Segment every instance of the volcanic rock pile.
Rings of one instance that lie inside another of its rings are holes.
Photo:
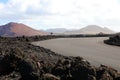
[[[50,63],[45,63],[44,61],[40,61],[36,62],[36,61],[30,58],[25,59],[24,55],[20,52],[15,50],[12,50],[11,53],[5,55],[0,61],[0,79],[5,79],[12,80],[10,79],[19,80],[120,80],[120,74],[115,69],[108,67],[104,65],[101,65],[101,66],[97,68],[93,66],[87,61],[80,57],[67,57],[59,60],[55,63],[54,64]]]
[[[111,45],[113,45],[120,46],[120,35],[116,35],[109,38],[109,39],[104,41],[104,43]]]
[[[5,40],[0,42],[0,80],[120,80],[120,73],[116,70],[110,67],[104,65],[100,65],[100,67],[97,67],[93,66],[87,61],[81,57],[71,57],[63,56],[51,51],[51,50],[43,48],[44,47],[35,46],[31,44],[26,42],[16,41],[7,41],[7,39]]]

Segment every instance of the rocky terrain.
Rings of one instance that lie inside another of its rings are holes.
[[[25,41],[26,39],[30,40],[32,40],[27,38],[29,37],[6,38],[2,38],[1,36],[0,41],[0,80],[120,80],[120,73],[116,70],[110,67],[104,65],[100,65],[100,67],[96,67],[92,65],[87,61],[81,57],[71,57],[59,55],[60,54],[51,51],[51,50],[43,48],[44,47],[35,46],[26,41]],[[38,37],[44,39],[38,39],[41,40],[45,40],[48,38],[46,37]],[[32,41],[36,39],[35,37]],[[49,39],[51,39],[50,37]],[[24,38],[25,40],[23,40]]]
[[[114,35],[116,36],[111,36],[109,39],[104,41],[104,43],[111,45],[113,45],[120,46],[120,35]]]

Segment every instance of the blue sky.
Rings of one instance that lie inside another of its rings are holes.
[[[0,0],[1,3],[5,3],[9,0]]]
[[[111,29],[116,31],[120,31],[120,1],[118,0],[0,0],[0,25],[7,24],[5,23],[11,22],[15,22],[27,24],[29,26],[30,26],[35,29],[41,29],[56,28],[60,28],[75,29],[79,29],[84,27],[88,25],[98,25],[102,27],[107,27]]]

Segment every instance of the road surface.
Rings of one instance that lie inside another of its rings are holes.
[[[98,65],[102,64],[113,67],[118,70],[120,71],[120,47],[115,46],[111,46],[103,43],[103,40],[108,39],[107,37],[102,38],[104,37],[97,38],[97,37],[95,38],[66,38],[54,39],[42,41],[34,42],[32,44],[44,47],[50,49],[55,52],[56,52],[60,54],[62,54],[66,56],[80,56],[86,59],[87,60],[93,65],[100,66]]]

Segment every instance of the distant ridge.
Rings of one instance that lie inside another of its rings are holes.
[[[113,33],[115,32],[105,27],[103,28],[99,26],[95,25],[89,25],[83,28],[78,30],[70,31],[65,32],[65,34],[94,34],[103,33],[108,34]]]
[[[46,32],[50,32],[57,33],[63,33],[69,30],[65,29],[66,28],[50,28],[52,29],[47,29]]]
[[[10,22],[10,23],[0,26],[0,36],[6,36],[10,37],[19,36],[24,36],[22,35],[27,36],[41,35],[47,35],[47,32],[41,31],[40,31],[33,29],[26,25],[21,23]]]

